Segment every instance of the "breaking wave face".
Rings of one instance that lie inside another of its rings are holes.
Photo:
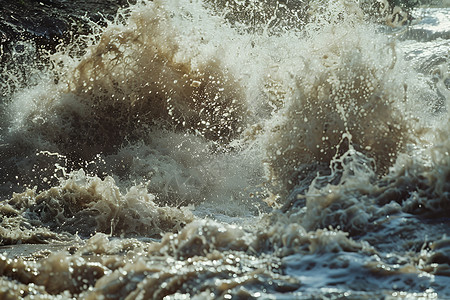
[[[373,20],[383,14],[382,5],[352,1],[153,1],[141,1],[123,10],[104,28],[95,27],[93,35],[81,37],[51,54],[28,73],[28,82],[15,83],[20,66],[10,64],[5,71],[12,79],[2,84],[1,159],[1,245],[51,243],[61,252],[31,255],[34,265],[0,256],[0,263],[4,265],[0,285],[9,286],[9,293],[69,295],[90,299],[113,294],[119,297],[162,297],[182,294],[207,298],[224,297],[293,296],[303,299],[318,293],[322,297],[352,293],[356,297],[379,297],[402,292],[448,296],[449,259],[448,232],[450,165],[448,57],[421,64],[421,54],[400,41],[398,29],[388,29]],[[396,9],[388,19],[391,25],[402,14]],[[55,284],[52,275],[59,270],[65,279]],[[26,47],[33,56],[32,43]],[[374,279],[370,284],[360,276]],[[93,252],[99,259],[90,262]]]

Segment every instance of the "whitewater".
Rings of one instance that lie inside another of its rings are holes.
[[[120,10],[113,19],[105,19],[106,27],[91,23],[91,34],[74,36],[70,43],[58,45],[54,52],[39,53],[33,42],[19,41],[20,51],[5,55],[0,85],[0,299],[450,299],[450,71],[450,7],[446,1],[405,11],[384,1],[309,1],[143,0]]]

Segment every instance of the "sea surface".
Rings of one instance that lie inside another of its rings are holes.
[[[404,9],[390,7],[386,1],[318,0],[303,1],[203,0],[143,0],[119,10],[115,17],[105,19],[104,27],[92,22],[89,34],[75,35],[51,51],[43,52],[30,40],[17,41],[8,53],[1,51],[0,117],[0,299],[450,299],[450,3],[446,1]]]

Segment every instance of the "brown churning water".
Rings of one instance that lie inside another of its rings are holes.
[[[330,299],[442,299],[450,298],[450,147],[448,106],[450,99],[449,53],[450,9],[442,3],[435,8],[416,8],[411,11],[414,20],[405,25],[397,7],[391,16],[386,1],[187,1],[142,1],[118,12],[116,19],[90,36],[83,36],[48,56],[29,83],[3,94],[0,150],[2,165],[0,216],[0,298],[59,299]],[[11,76],[22,66],[10,66],[5,72]],[[2,84],[6,91],[12,90],[13,79]]]

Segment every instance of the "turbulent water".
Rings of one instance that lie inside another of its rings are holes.
[[[54,53],[38,54],[32,42],[19,42],[3,64],[1,87],[0,177],[0,299],[67,299],[450,299],[450,75],[450,7],[444,0],[431,8],[414,8],[407,13],[382,1],[298,1],[146,0],[121,10],[105,28],[92,24],[92,35],[74,37],[71,43],[59,46]]]

